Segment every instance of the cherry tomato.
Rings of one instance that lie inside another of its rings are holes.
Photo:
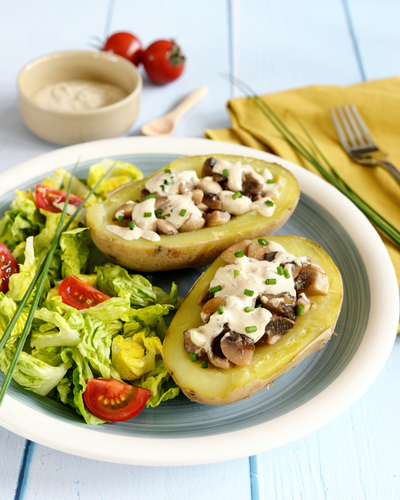
[[[84,393],[84,399],[87,406],[94,415],[102,419],[110,421],[122,421],[130,419],[139,413],[144,407],[150,395],[149,390],[130,385],[119,381],[115,379],[88,379],[86,389]]]
[[[143,63],[147,74],[152,81],[158,84],[167,84],[177,79],[182,74],[184,67],[185,59],[178,45],[172,40],[158,40],[151,44],[145,51],[143,55]]]
[[[104,46],[103,51],[114,53],[123,57],[129,60],[137,66],[140,64],[142,57],[143,52],[142,45],[140,41],[137,37],[130,33],[124,32],[119,32],[110,36],[107,40]]]
[[[46,186],[40,185],[36,185],[35,190],[36,203],[38,207],[45,210],[51,212],[58,213],[63,211],[54,205],[54,203],[61,203],[65,201],[66,197],[66,192],[51,188]],[[69,204],[77,207],[83,202],[83,198],[72,194],[70,194],[69,199]]]
[[[12,274],[19,272],[19,267],[7,246],[0,242],[0,292],[7,293],[9,288],[9,280]]]
[[[99,304],[110,298],[109,296],[79,279],[75,276],[71,275],[64,279],[61,283],[58,290],[58,295],[62,297],[62,302],[79,310],[85,309]]]

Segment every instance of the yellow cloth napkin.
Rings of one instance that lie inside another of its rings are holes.
[[[400,186],[383,167],[364,167],[350,160],[339,143],[329,113],[329,107],[354,102],[367,125],[376,144],[390,155],[390,161],[400,170],[400,77],[376,81],[371,81],[347,87],[317,85],[268,95],[261,96],[293,132],[308,144],[306,137],[288,111],[292,112],[299,118],[324,154],[351,187],[382,215],[395,226],[400,228]],[[317,171],[291,148],[256,106],[247,98],[231,99],[228,104],[232,125],[231,129],[207,130],[204,135],[211,139],[231,142],[270,152],[304,167],[319,175]],[[382,237],[394,265],[398,282],[400,285],[400,250],[386,238]]]

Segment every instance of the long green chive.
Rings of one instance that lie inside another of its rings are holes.
[[[130,220],[132,221],[129,221],[129,228],[130,230],[134,230],[135,229],[135,225],[134,221]]]
[[[268,179],[266,182],[269,184],[271,184],[275,183],[274,179]]]
[[[209,368],[208,367],[208,362],[209,361],[206,360],[202,361],[201,366],[203,369]]]
[[[228,171],[227,169],[223,169],[222,176],[226,178],[228,177]]]
[[[233,199],[235,200],[242,197],[243,196],[242,193],[241,194],[238,190],[237,192],[235,192],[232,196]]]
[[[222,289],[223,288],[219,285],[216,286],[210,289],[210,293],[213,294],[214,294]]]
[[[150,194],[146,196],[146,199],[154,199],[152,198],[156,199],[157,197],[157,195],[155,194]]]
[[[296,316],[298,316],[299,317],[303,315],[304,307],[304,305],[300,305],[297,307]]]
[[[166,172],[164,173],[171,174],[171,170],[169,169],[167,169],[163,171]]]
[[[232,271],[234,272],[234,276],[237,276],[241,273],[239,272],[241,271],[237,270]]]
[[[288,270],[286,268],[284,271],[284,275],[286,279],[289,279],[291,276]]]
[[[267,240],[263,238],[259,238],[258,241],[259,244],[265,246],[266,246],[270,243]]]
[[[146,212],[142,215],[146,218],[148,218],[152,216],[152,213],[150,212]]]
[[[400,230],[393,225],[370,205],[352,188],[346,182],[323,154],[307,130],[299,119],[291,112],[290,113],[307,137],[314,148],[330,170],[329,172],[314,155],[304,145],[275,113],[266,102],[256,95],[254,91],[246,84],[230,75],[226,78],[243,91],[247,96],[264,115],[278,131],[287,142],[301,155],[318,170],[318,172],[347,197],[386,235],[393,240],[396,245],[400,247]]]
[[[266,279],[265,284],[268,285],[273,285],[277,284],[277,280],[275,279]]]
[[[278,266],[277,269],[277,273],[282,276],[284,273],[283,268],[280,266]]]
[[[255,326],[247,326],[249,327],[245,327],[246,334],[247,333],[252,333],[257,331],[257,327]]]
[[[275,205],[274,204],[271,200],[267,200],[266,199],[265,204],[271,207]]]
[[[179,213],[179,216],[184,217],[187,212],[187,210],[186,209],[182,209]]]
[[[192,362],[196,362],[197,360],[197,354],[196,356],[195,352],[190,352],[189,355]]]
[[[244,257],[244,253],[243,251],[239,251],[234,253],[235,257],[242,258],[240,257]]]
[[[122,215],[118,216],[118,222],[120,222],[120,223],[124,221],[124,217],[125,216]]]
[[[218,306],[217,309],[218,314],[221,315],[225,312],[224,311],[222,307],[220,306]]]
[[[254,311],[254,308],[250,306],[245,307],[245,312],[250,312]]]
[[[253,290],[245,289],[244,292],[244,294],[248,296],[252,296],[254,295],[254,291]]]

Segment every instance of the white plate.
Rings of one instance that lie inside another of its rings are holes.
[[[139,137],[99,141],[60,149],[20,164],[0,175],[0,202],[2,211],[12,198],[13,189],[31,186],[59,166],[71,167],[80,155],[83,168],[104,157],[115,157],[133,161],[147,173],[181,155],[222,153],[251,156],[279,163],[290,170],[299,180],[302,196],[294,215],[279,233],[303,235],[321,244],[333,258],[343,276],[345,297],[342,312],[337,327],[337,333],[323,350],[316,353],[274,383],[276,389],[261,391],[249,399],[227,407],[209,407],[192,403],[182,396],[157,408],[145,410],[130,422],[92,427],[81,423],[72,411],[60,404],[22,390],[13,383],[0,411],[0,425],[33,441],[59,450],[94,459],[138,465],[183,465],[207,463],[233,459],[266,451],[298,439],[319,428],[335,418],[355,402],[373,382],[386,362],[395,338],[399,314],[398,288],[392,264],[379,235],[360,211],[346,198],[326,182],[302,168],[269,154],[237,145],[200,139],[167,139]],[[185,290],[198,271],[193,271],[188,277],[177,276]]]

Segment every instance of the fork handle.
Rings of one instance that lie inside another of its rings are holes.
[[[400,173],[390,162],[382,161],[381,161],[377,163],[385,168],[397,181],[400,185]]]

